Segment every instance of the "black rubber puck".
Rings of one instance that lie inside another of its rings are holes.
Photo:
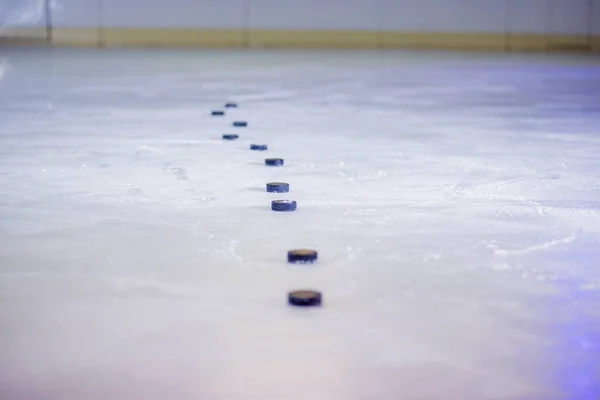
[[[271,208],[273,211],[277,211],[288,212],[294,211],[297,209],[297,205],[296,201],[292,200],[275,200],[271,202]]]
[[[264,144],[251,144],[250,147],[251,150],[264,151],[265,151],[268,149],[268,145]]]
[[[288,251],[288,263],[311,263],[316,261],[318,257],[317,251],[308,249],[299,249],[295,250]]]
[[[306,307],[311,306],[320,306],[322,303],[322,295],[320,292],[312,290],[296,290],[288,293],[288,304],[296,306],[302,306]]]
[[[221,110],[213,110],[211,113],[212,116],[224,116],[225,114],[225,112]]]
[[[236,108],[238,107],[237,103],[233,102],[228,102],[225,104],[225,108]]]
[[[284,164],[284,160],[280,158],[267,158],[269,159],[265,159],[265,164],[268,166],[283,166]]]
[[[235,121],[232,123],[233,127],[246,127],[248,126],[248,122],[244,121]]]
[[[237,140],[239,137],[239,135],[235,134],[223,134],[222,137],[223,140]]]
[[[289,192],[289,184],[284,182],[271,182],[266,184],[266,190],[267,192],[278,193],[284,193]]]

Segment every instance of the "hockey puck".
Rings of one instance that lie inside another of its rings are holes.
[[[233,102],[228,102],[225,104],[225,108],[236,108],[238,107],[237,103]]]
[[[289,184],[284,182],[271,182],[266,184],[266,190],[267,192],[278,193],[284,193],[289,192]]]
[[[246,127],[248,126],[248,122],[244,121],[234,121],[232,124],[233,127]]]
[[[235,134],[223,134],[222,137],[223,140],[237,140],[239,137],[239,135]]]
[[[284,164],[284,160],[280,158],[267,158],[269,159],[265,159],[265,165],[270,166],[283,166]]]
[[[265,151],[268,149],[268,145],[264,144],[251,144],[250,147],[251,150],[261,151]]]
[[[211,113],[212,116],[224,116],[225,114],[225,112],[221,110],[213,110]]]
[[[292,200],[275,200],[271,202],[271,209],[274,211],[289,212],[294,211],[297,209],[297,205],[296,201]]]
[[[288,293],[288,304],[296,306],[320,306],[322,303],[322,295],[320,292],[311,290],[296,290]]]
[[[288,263],[311,263],[316,261],[318,257],[317,251],[308,249],[299,249],[295,250],[288,251]]]

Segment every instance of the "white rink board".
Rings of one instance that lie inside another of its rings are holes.
[[[412,399],[513,400],[596,399],[599,392],[600,259],[600,80],[598,59],[571,56],[463,55],[457,53],[116,50],[0,50],[4,67],[0,85],[0,344],[0,398],[4,400],[239,399]],[[286,291],[306,286],[324,291],[324,307],[301,311],[286,306]],[[316,248],[321,257],[315,266],[291,267],[285,261],[287,250],[299,247]],[[299,211],[283,215],[269,210],[272,198],[297,199]],[[263,191],[266,181],[289,181],[290,195],[272,195]],[[208,113],[231,99],[241,106],[225,118],[213,118]],[[265,156],[286,158],[283,169],[262,166]],[[251,141],[271,146],[267,153],[248,151]],[[239,142],[221,142],[221,133],[240,132]],[[233,119],[248,119],[248,129],[229,128]]]

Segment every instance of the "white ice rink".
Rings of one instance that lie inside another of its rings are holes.
[[[446,53],[145,50],[0,49],[0,400],[598,400],[600,396],[600,58],[569,55],[487,55]],[[323,291],[325,304],[319,309],[291,309],[286,302],[287,290],[308,287]],[[302,247],[315,248],[321,257],[314,266],[297,267],[286,264],[286,250]],[[279,198],[298,200],[296,213],[271,212],[270,200]],[[289,195],[265,193],[264,183],[275,180],[290,182]],[[231,99],[241,106],[224,118],[212,118],[209,113]],[[286,158],[282,169],[263,166],[266,156]],[[267,153],[247,150],[252,142],[269,144]],[[239,142],[223,142],[220,135],[233,132],[241,134]],[[249,128],[230,128],[233,119],[248,119]]]

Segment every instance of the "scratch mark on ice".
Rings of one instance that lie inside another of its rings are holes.
[[[244,261],[243,258],[236,253],[235,247],[238,242],[239,241],[232,240],[230,243],[229,251],[232,256],[238,263],[243,264]]]
[[[524,254],[536,251],[543,250],[547,250],[558,245],[563,244],[571,243],[575,241],[576,237],[574,236],[570,236],[563,238],[554,240],[544,243],[538,245],[532,246],[520,250],[508,251],[510,250],[496,249],[494,252],[494,254],[503,256]]]

